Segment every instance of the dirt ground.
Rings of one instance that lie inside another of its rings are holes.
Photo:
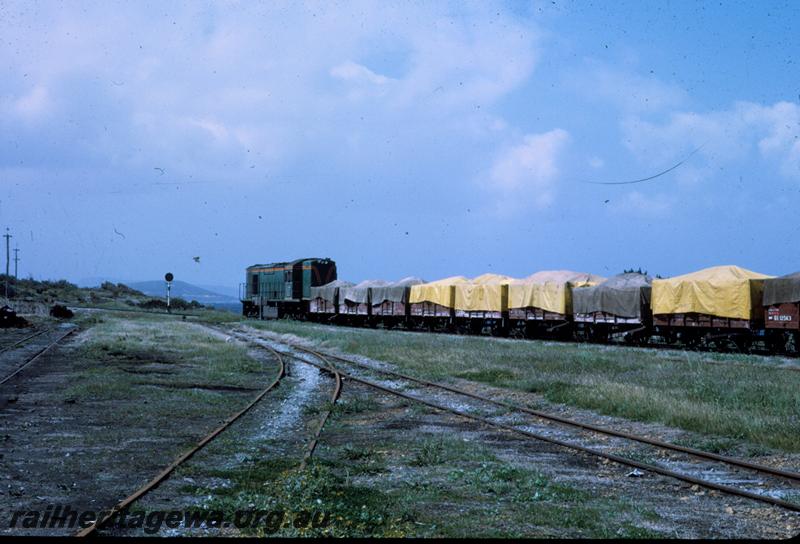
[[[136,505],[144,510],[271,508],[330,511],[335,516],[326,530],[305,532],[288,522],[277,529],[276,535],[482,536],[746,538],[785,538],[800,533],[800,515],[755,502],[708,491],[653,474],[631,475],[631,469],[541,442],[498,431],[348,382],[321,439],[312,465],[304,472],[297,467],[322,410],[327,408],[334,381],[314,368],[294,361],[278,388]],[[142,351],[85,351],[82,347],[93,341],[93,323],[86,322],[82,330],[0,388],[0,534],[67,535],[75,530],[9,528],[14,512],[67,504],[76,511],[108,508],[142,484],[245,403],[276,376],[277,363],[265,351],[195,323],[181,325],[185,330],[207,335],[222,344],[241,346],[258,365],[241,376],[200,383],[207,363],[163,347]],[[545,403],[541,398],[462,381],[457,385],[587,421],[671,440],[702,441],[702,437],[657,425],[638,423]],[[406,387],[404,391],[486,415],[565,438],[568,433],[551,425],[498,412],[455,398]],[[586,444],[651,462],[652,451],[589,435],[570,433]],[[684,460],[676,467],[757,490],[762,484],[745,473],[711,473],[704,464]],[[157,535],[260,535],[264,529],[228,528],[173,529],[162,526]],[[90,385],[125,376],[124,388],[105,397],[82,394]],[[269,333],[237,325],[254,342],[267,343],[280,351],[293,352]],[[36,348],[32,345],[0,354],[0,375]],[[797,455],[763,455],[752,460],[798,469]],[[150,533],[136,529],[108,529],[104,534],[138,535]],[[0,331],[0,348],[13,342],[15,332]],[[796,489],[769,487],[797,501]],[[36,338],[45,343],[49,333]]]

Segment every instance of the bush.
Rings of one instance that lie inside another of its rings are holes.
[[[195,300],[188,302],[180,298],[171,298],[170,303],[171,309],[182,310],[205,308],[204,306]],[[159,299],[151,298],[138,304],[139,307],[145,309],[157,309],[166,311],[167,307],[165,299]]]

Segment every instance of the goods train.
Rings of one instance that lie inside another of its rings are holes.
[[[800,272],[774,278],[735,266],[718,266],[675,277],[654,279],[642,272],[628,272],[609,278],[567,270],[541,271],[521,279],[489,273],[470,279],[459,275],[429,282],[411,276],[395,282],[369,280],[355,284],[338,279],[335,261],[328,258],[309,258],[286,262],[248,266],[244,283],[239,286],[244,315],[263,319],[287,317],[342,325],[467,333],[528,338],[606,342],[614,341],[637,345],[668,344],[724,350],[748,351],[755,348],[773,353],[797,354],[800,349]]]

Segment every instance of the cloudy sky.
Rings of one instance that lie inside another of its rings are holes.
[[[800,7],[797,2],[704,3],[676,2],[343,2],[11,2],[0,0],[0,226],[9,227],[20,250],[20,274],[40,278],[157,279],[168,270],[193,283],[237,285],[246,265],[315,255],[335,258],[342,279],[472,276],[488,271],[523,277],[541,269],[566,268],[610,275],[632,266],[667,276],[719,264],[733,264],[776,275],[800,269],[797,239],[800,228]],[[649,182],[609,185],[653,176],[678,166]]]

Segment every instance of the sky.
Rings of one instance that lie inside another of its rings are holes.
[[[544,269],[569,269],[609,276],[633,267],[666,277],[726,263],[777,276],[799,270],[800,137],[800,2],[549,1],[509,2],[199,2],[0,2],[0,229],[9,228],[20,254],[19,275],[41,279],[160,279],[166,271],[189,283],[237,286],[247,265],[315,256],[335,259],[342,280],[398,279],[412,274],[427,279],[491,272],[523,277]]]

